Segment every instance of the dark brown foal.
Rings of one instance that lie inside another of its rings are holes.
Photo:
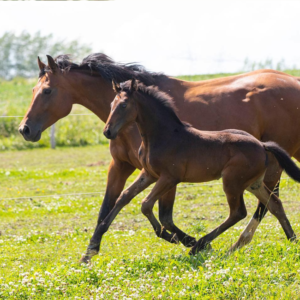
[[[243,194],[246,189],[255,195],[275,216],[282,226],[288,239],[294,239],[295,235],[283,209],[281,202],[278,197],[270,192],[263,182],[268,164],[269,159],[274,156],[281,166],[294,179],[300,182],[300,171],[283,149],[273,142],[262,143],[246,132],[235,130],[214,131],[210,132],[197,130],[189,125],[181,122],[174,110],[172,99],[167,94],[160,92],[156,87],[147,87],[132,80],[124,83],[116,87],[117,95],[111,105],[111,111],[104,130],[104,135],[110,139],[114,139],[122,129],[136,121],[142,138],[142,142],[139,152],[139,158],[143,168],[140,174],[133,184],[121,194],[114,207],[97,229],[91,241],[83,261],[87,261],[98,252],[102,236],[106,231],[117,214],[134,197],[152,183],[157,182],[149,195],[142,202],[142,212],[149,220],[158,236],[164,235],[164,227],[181,238],[181,233],[175,225],[162,222],[165,216],[161,216],[162,226],[153,214],[153,207],[156,201],[171,190],[180,182],[204,182],[222,178],[224,191],[226,195],[230,210],[229,217],[218,227],[210,233],[203,237],[192,247],[191,254],[197,253],[219,235],[245,217],[247,213],[244,202]]]

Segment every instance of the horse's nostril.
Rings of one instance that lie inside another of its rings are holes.
[[[109,129],[106,131],[107,136],[111,136],[111,133]]]
[[[29,136],[30,134],[30,128],[26,125],[24,125],[23,129],[23,133],[24,135]]]

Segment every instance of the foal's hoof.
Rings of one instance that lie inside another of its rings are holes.
[[[98,254],[98,251],[92,249],[88,249],[85,255],[82,256],[79,262],[82,266],[82,264],[86,264],[90,263],[92,257]]]
[[[184,246],[189,248],[195,246],[195,245],[197,241],[195,238],[190,236],[186,236],[181,242]]]
[[[206,250],[210,250],[212,249],[212,245],[211,247],[210,243],[206,243],[208,244],[200,245],[195,244],[192,248],[189,253],[189,255],[196,255],[198,252]]]
[[[171,234],[169,233],[165,230],[164,229],[161,235],[162,238],[171,243],[175,244],[179,244],[179,240],[176,234]]]

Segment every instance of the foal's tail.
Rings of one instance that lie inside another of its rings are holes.
[[[292,160],[287,152],[276,143],[271,141],[263,143],[263,145],[266,151],[270,152],[274,155],[277,160],[279,164],[291,178],[298,182],[300,182],[300,170],[297,166]]]

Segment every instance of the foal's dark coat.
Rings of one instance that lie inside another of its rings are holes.
[[[277,217],[289,239],[294,239],[295,235],[286,216],[280,199],[267,188],[263,182],[270,155],[274,155],[279,163],[294,180],[300,181],[300,169],[295,165],[286,152],[275,143],[271,142],[263,143],[246,132],[235,130],[213,131],[200,131],[187,124],[181,122],[175,112],[171,98],[154,87],[147,87],[132,80],[115,87],[117,94],[111,106],[111,112],[103,132],[109,139],[114,139],[122,128],[136,122],[142,137],[142,141],[139,156],[143,168],[140,174],[133,184],[121,194],[114,207],[107,217],[98,227],[91,241],[87,254],[83,260],[87,260],[98,251],[101,239],[116,215],[131,199],[151,184],[156,183],[150,194],[142,201],[142,211],[150,221],[157,235],[162,237],[169,241],[178,237],[184,244],[192,246],[191,254],[195,253],[202,249],[220,234],[245,217],[247,213],[242,195],[246,189],[252,193]],[[191,237],[186,235],[172,223],[168,222],[169,218],[161,217],[163,228],[155,217],[152,210],[155,203],[158,199],[180,182],[203,182],[222,178],[223,182],[223,188],[226,195],[230,210],[229,217],[218,227],[197,242]],[[165,229],[171,231],[172,235],[168,234]],[[252,224],[254,228],[258,224]]]

